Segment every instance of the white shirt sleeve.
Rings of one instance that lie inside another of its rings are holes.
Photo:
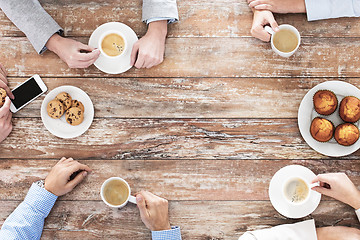
[[[360,209],[356,209],[358,210],[355,210],[355,212],[357,216],[359,221],[360,221]]]
[[[281,225],[271,228],[247,232],[238,239],[240,240],[284,240],[282,239],[291,240],[317,240],[316,229],[314,220],[307,220],[299,223],[291,224]]]
[[[360,17],[360,0],[305,0],[308,21],[311,21],[324,19],[344,17]]]

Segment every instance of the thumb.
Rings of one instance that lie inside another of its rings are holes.
[[[4,104],[0,109],[0,118],[2,118],[8,115],[6,114],[9,114],[10,110],[10,104],[11,102],[9,97],[8,96],[5,98],[5,102]]]
[[[273,16],[269,21],[270,25],[275,32],[279,31],[279,28],[277,23],[275,19],[274,18]]]
[[[147,213],[146,205],[144,197],[140,194],[137,194],[136,197],[137,206],[138,206],[140,213],[141,216],[147,216],[146,212]]]
[[[80,50],[84,50],[89,52],[93,52],[91,51],[95,50],[95,48],[88,45],[84,44],[80,42],[79,43],[79,48]]]
[[[131,54],[131,60],[130,64],[132,67],[135,63],[137,54],[139,47],[139,45],[135,43],[133,46]]]
[[[81,172],[72,180],[67,183],[68,186],[72,189],[76,187],[79,183],[83,181],[83,180],[87,175],[88,174],[87,171],[83,171]]]

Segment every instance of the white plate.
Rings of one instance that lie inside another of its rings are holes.
[[[310,126],[313,119],[318,116],[330,120],[336,126],[344,122],[339,115],[338,107],[334,113],[328,116],[324,116],[317,113],[314,108],[313,101],[313,97],[315,93],[319,90],[329,90],[335,93],[337,97],[339,106],[342,99],[347,96],[354,96],[360,98],[360,90],[356,87],[346,82],[338,81],[329,81],[319,84],[310,90],[308,92],[304,97],[300,105],[298,113],[298,125],[302,136],[308,145],[316,151],[322,154],[329,156],[336,157],[345,156],[350,154],[356,151],[360,148],[360,142],[359,140],[351,146],[343,146],[337,143],[333,137],[329,142],[319,142],[314,139],[310,133]],[[359,128],[359,122],[356,122],[355,125]]]
[[[315,191],[311,190],[309,200],[304,205],[298,206],[291,205],[284,197],[282,192],[282,188],[284,181],[291,177],[300,177],[306,181],[311,182],[316,176],[311,170],[303,166],[299,165],[290,165],[280,169],[280,170],[276,172],[271,181],[269,187],[269,194],[270,200],[275,209],[281,214],[286,217],[295,219],[304,217],[312,213],[318,206],[320,202],[321,198],[321,194]]]
[[[85,132],[91,125],[94,117],[94,107],[92,102],[90,98],[84,91],[79,88],[72,86],[61,86],[54,89],[48,93],[42,103],[41,108],[41,117],[44,124],[48,131],[54,135],[61,138],[74,138],[79,136]],[[65,114],[59,119],[54,119],[50,117],[47,113],[47,104],[57,96],[60,92],[67,92],[72,98],[82,102],[84,106],[84,119],[82,123],[76,126],[73,126],[67,123],[65,119]]]
[[[128,71],[132,66],[130,65],[131,59],[131,54],[132,48],[135,43],[138,39],[136,33],[128,26],[122,23],[116,22],[110,22],[104,24],[100,26],[94,31],[90,37],[89,42],[89,46],[96,48],[98,48],[98,41],[102,34],[108,31],[113,30],[117,30],[124,34],[128,45],[126,48],[126,52],[119,58],[113,59],[109,59],[105,57],[101,54],[94,64],[98,69],[106,73],[111,74],[118,74]]]

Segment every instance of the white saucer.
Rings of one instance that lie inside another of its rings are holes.
[[[54,89],[46,95],[42,103],[41,108],[41,117],[44,124],[48,131],[54,135],[61,138],[74,138],[82,134],[91,126],[94,116],[94,107],[92,102],[90,98],[84,91],[79,88],[72,86],[61,86]],[[76,126],[73,126],[67,123],[65,119],[65,114],[59,119],[54,119],[50,117],[47,113],[47,104],[57,96],[60,92],[67,92],[72,98],[82,102],[84,106],[84,119],[82,123]]]
[[[291,177],[300,177],[310,183],[316,176],[311,170],[303,166],[299,165],[290,165],[280,169],[280,170],[276,172],[271,181],[269,187],[269,194],[270,200],[275,209],[281,214],[286,217],[295,219],[304,217],[312,213],[318,206],[320,202],[321,198],[321,194],[315,191],[311,190],[309,199],[304,205],[298,206],[291,205],[284,197],[282,191],[282,187],[284,182]]]
[[[109,59],[105,57],[101,54],[94,64],[98,69],[106,73],[111,74],[118,74],[128,71],[132,66],[130,65],[131,59],[131,54],[132,48],[134,44],[138,39],[136,33],[128,26],[122,23],[116,22],[110,22],[104,24],[100,26],[94,31],[90,37],[88,45],[98,49],[98,41],[102,34],[108,31],[113,30],[117,30],[124,34],[127,42],[126,52],[118,59]]]
[[[323,83],[319,84],[310,90],[308,92],[304,97],[300,105],[298,112],[298,125],[302,136],[308,145],[316,151],[322,154],[329,156],[336,157],[345,156],[350,154],[356,151],[360,148],[360,142],[359,140],[354,144],[350,146],[343,146],[337,143],[333,137],[329,142],[318,142],[311,136],[310,131],[310,127],[311,123],[314,118],[319,116],[325,118],[329,120],[333,123],[335,127],[340,124],[344,122],[339,115],[338,107],[334,113],[328,116],[324,116],[317,113],[314,108],[313,101],[313,97],[315,93],[319,90],[329,90],[335,93],[337,97],[339,106],[341,101],[345,96],[354,96],[360,98],[360,90],[356,87],[346,82],[338,81],[328,81]],[[359,122],[356,122],[355,125],[359,128]]]

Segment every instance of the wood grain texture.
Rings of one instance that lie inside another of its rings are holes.
[[[318,159],[329,158],[315,152],[302,139],[299,132],[296,119],[112,119],[95,119],[89,130],[80,137],[73,139],[60,139],[47,132],[40,118],[23,118],[14,120],[15,128],[8,138],[3,142],[0,151],[0,158],[4,159],[15,158],[59,158],[65,155],[72,156],[77,159],[97,158],[102,159]],[[351,155],[342,159],[358,159],[359,151]]]
[[[248,6],[246,0],[224,0],[208,1],[204,0],[194,1],[187,1],[181,0],[177,1],[179,12],[180,22],[169,26],[169,37],[229,37],[236,38],[246,36],[250,36],[250,30],[252,23],[252,12]],[[139,36],[144,36],[146,29],[145,24],[141,22],[141,1],[128,0],[124,1],[122,0],[100,1],[92,2],[80,0],[70,1],[55,1],[41,0],[45,9],[64,29],[67,36],[90,36],[93,31],[100,25],[107,22],[115,21],[119,21],[131,26]],[[307,22],[306,18],[306,14],[277,14],[275,17],[279,24],[290,24],[298,28],[302,36],[310,37],[360,37],[360,24],[357,18],[350,18],[334,19],[311,22]],[[3,12],[0,12],[0,36],[24,36],[7,18]]]
[[[96,117],[117,118],[293,118],[297,117],[299,105],[305,94],[313,87],[322,82],[333,79],[315,78],[247,78],[242,79],[234,78],[43,78],[49,90],[64,85],[72,85],[83,89],[90,97],[94,104]],[[42,96],[14,115],[14,117],[40,117],[40,109],[44,96]],[[11,89],[21,83],[26,78],[9,78]],[[340,79],[360,87],[360,78]]]
[[[94,171],[73,191],[60,199],[65,200],[101,200],[99,191],[103,182],[108,178],[114,176],[119,176],[127,180],[132,188],[133,193],[147,190],[171,200],[205,200],[209,201],[220,200],[224,201],[235,200],[269,200],[268,193],[268,188],[271,178],[280,168],[294,164],[306,166],[316,174],[331,172],[346,172],[356,185],[360,185],[360,160],[322,160],[318,161],[304,160],[283,160],[279,161],[265,160],[184,160],[178,161],[158,160],[81,160],[80,162],[89,166]],[[33,182],[46,177],[51,168],[58,160],[14,160],[0,160],[0,199],[15,200],[20,200],[24,198],[27,190]]]
[[[165,55],[165,61],[160,65],[151,69],[141,70],[133,68],[127,72],[116,76],[129,77],[250,77],[359,77],[360,63],[359,52],[360,38],[349,39],[345,38],[304,38],[300,47],[296,54],[289,58],[283,58],[275,54],[268,43],[262,43],[252,38],[216,38],[215,42],[213,38],[173,38],[167,40]],[[48,52],[41,56],[36,53],[26,38],[19,38],[5,37],[0,43],[0,49],[4,49],[0,54],[0,59],[6,59],[5,66],[8,70],[10,76],[29,76],[37,73],[42,76],[73,77],[89,77],[93,76],[104,77],[111,77],[101,73],[94,65],[87,69],[69,69],[55,54]],[[88,38],[80,38],[79,40],[86,43]]]
[[[50,90],[62,85],[77,85],[90,95],[95,107],[95,119],[89,130],[79,138],[64,140],[51,135],[45,128],[40,117],[40,107],[44,95],[13,116],[14,130],[0,146],[0,226],[25,196],[32,182],[45,177],[53,165],[63,156],[71,156],[95,170],[75,190],[59,199],[46,221],[42,239],[151,239],[150,231],[142,224],[137,207],[130,204],[121,210],[109,209],[100,199],[99,190],[103,181],[111,176],[121,176],[130,183],[133,192],[148,190],[170,200],[170,217],[172,225],[181,226],[183,240],[219,240],[236,239],[246,231],[297,222],[280,215],[271,205],[267,190],[270,180],[277,170],[291,164],[305,165],[316,173],[345,172],[358,187],[360,183],[359,151],[344,158],[330,158],[317,153],[306,144],[299,133],[296,116],[301,100],[308,90],[321,82],[338,79],[360,86],[360,23],[357,18],[346,18],[312,22],[307,22],[305,14],[275,15],[279,24],[288,23],[298,28],[303,38],[298,52],[288,60],[274,54],[269,44],[250,37],[252,14],[245,0],[178,0],[180,22],[169,26],[164,63],[157,67],[145,70],[132,69],[125,73],[117,75],[106,75],[93,66],[87,69],[71,69],[50,51],[39,57],[21,32],[0,12],[0,61],[9,71],[11,88],[35,73],[41,74]],[[44,7],[65,30],[66,35],[85,43],[96,27],[109,21],[120,21],[132,27],[140,38],[145,34],[146,26],[141,21],[141,0],[60,0],[40,0]],[[324,196],[318,209],[305,219],[314,218],[317,226],[348,226],[360,228],[353,208]]]
[[[260,229],[287,223],[293,223],[301,220],[289,220],[278,214],[272,207],[269,201],[170,201],[170,220],[172,225],[181,226],[183,239],[197,239],[201,240],[216,239],[223,240],[232,239],[236,239],[246,231]],[[120,210],[114,210],[108,207],[102,201],[58,201],[47,219],[45,223],[42,239],[132,239],[136,240],[151,239],[149,229],[148,231],[141,221],[138,210],[135,206],[131,204]],[[312,215],[315,220],[318,227],[325,226],[345,226],[360,227],[353,210],[349,207],[336,201],[323,201]],[[17,201],[0,201],[0,225],[11,212],[20,203]]]

